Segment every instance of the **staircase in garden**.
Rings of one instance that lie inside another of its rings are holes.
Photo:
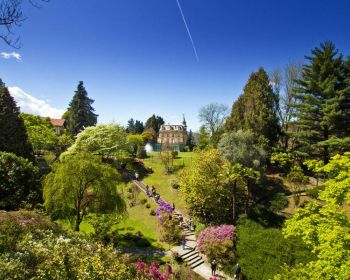
[[[182,214],[174,210],[173,214],[173,218],[179,220],[179,224],[182,229],[184,234],[186,238],[186,247],[190,250],[180,255],[181,259],[187,263],[190,267],[192,269],[193,269],[199,266],[204,263],[204,261],[200,255],[196,248],[196,238],[195,233],[191,228],[190,230],[188,225],[183,218]]]
[[[186,246],[184,250],[181,246],[174,247],[172,250],[178,253],[182,260],[187,263],[190,268],[205,279],[211,279],[211,270],[210,266],[206,263],[204,261],[200,254],[196,248],[196,239],[195,232],[189,228],[188,224],[183,215],[179,212],[175,210],[172,214],[174,219],[176,219],[179,221],[179,225],[183,232],[186,238]],[[132,181],[132,183],[136,186],[142,191],[147,194],[146,185],[140,181],[134,180],[131,174],[129,176]],[[226,279],[228,280],[233,279],[227,276],[222,273],[218,272],[219,273],[218,277],[221,279]],[[157,204],[157,202],[153,197],[149,197],[153,202]]]

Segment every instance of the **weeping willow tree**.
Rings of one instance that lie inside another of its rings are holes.
[[[75,231],[79,231],[81,222],[88,213],[101,213],[106,214],[111,213],[122,214],[126,212],[126,205],[117,190],[117,185],[121,179],[119,173],[109,165],[102,162],[100,157],[85,153],[74,155],[70,155],[65,157],[59,162],[54,165],[51,173],[47,175],[44,181],[44,205],[53,218],[60,218],[69,219],[74,226]]]

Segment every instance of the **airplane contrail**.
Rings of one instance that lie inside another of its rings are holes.
[[[195,44],[191,35],[191,33],[186,21],[182,8],[180,4],[179,0],[176,0],[177,2],[178,7],[180,11],[182,18],[188,34],[190,40],[193,48],[194,53],[196,57],[196,60],[199,61],[198,55],[196,49]]]

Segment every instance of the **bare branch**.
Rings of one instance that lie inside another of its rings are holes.
[[[20,27],[21,25],[26,19],[22,11],[22,5],[24,0],[0,0],[0,28],[6,29],[0,33],[0,39],[8,45],[17,49],[21,47],[20,41],[19,37],[13,39],[14,33],[11,28],[15,26]],[[37,8],[42,8],[42,5],[40,5],[40,2],[48,2],[51,0],[27,0],[31,5]]]

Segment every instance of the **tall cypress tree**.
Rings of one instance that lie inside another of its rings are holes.
[[[93,100],[89,98],[86,90],[84,86],[82,81],[80,81],[68,109],[63,116],[67,122],[67,129],[69,133],[73,136],[77,135],[80,131],[84,129],[84,127],[92,126],[96,125],[97,121],[97,117],[98,115],[94,113],[95,109],[92,106]]]
[[[250,130],[264,142],[269,147],[274,146],[278,140],[278,138],[280,131],[280,127],[277,115],[279,97],[273,92],[268,75],[264,69],[260,68],[258,71],[251,74],[242,94],[233,105],[231,115],[227,120],[225,124],[225,128],[227,131]]]
[[[298,85],[295,89],[297,102],[295,105],[296,111],[294,124],[297,129],[295,136],[298,142],[297,150],[301,156],[312,156],[321,157],[326,164],[332,153],[341,151],[341,148],[349,144],[350,128],[350,74],[349,67],[344,63],[342,55],[338,51],[332,42],[324,42],[319,47],[312,50],[312,56],[305,57],[310,63],[303,66],[302,78],[297,81]]]
[[[13,153],[18,156],[26,158],[32,161],[34,160],[34,155],[33,151],[32,146],[29,141],[23,120],[19,116],[19,110],[14,99],[10,94],[7,88],[0,78],[0,151],[3,151]]]

